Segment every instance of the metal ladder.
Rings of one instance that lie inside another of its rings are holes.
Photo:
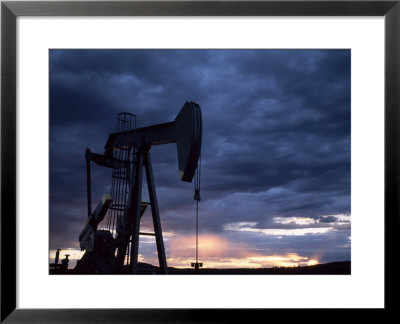
[[[124,221],[124,217],[127,206],[129,190],[130,190],[130,181],[132,169],[132,164],[135,154],[135,147],[127,146],[119,146],[113,152],[113,158],[122,161],[126,162],[122,167],[113,169],[112,176],[111,196],[113,200],[109,210],[107,222],[107,227],[113,235],[114,238],[116,238]],[[123,112],[118,114],[117,121],[117,132],[122,132],[136,129],[136,115],[129,113]],[[126,254],[126,263],[129,263],[129,251],[130,247],[128,247]]]

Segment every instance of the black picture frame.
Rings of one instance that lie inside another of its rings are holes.
[[[125,309],[17,309],[16,274],[16,243],[17,239],[16,226],[16,126],[16,42],[17,38],[16,19],[20,16],[384,16],[385,22],[385,189],[385,304],[384,310],[377,310],[380,317],[382,312],[395,311],[397,306],[396,300],[399,284],[399,276],[395,272],[394,256],[398,254],[396,240],[400,232],[399,210],[400,206],[399,184],[400,174],[399,170],[400,150],[399,132],[400,126],[400,0],[390,1],[291,1],[113,1],[1,1],[1,261],[1,322],[10,323],[87,323],[93,322],[110,323],[142,323],[157,322],[171,323],[234,322],[243,316],[255,319],[280,310],[257,309]],[[293,310],[297,315],[291,315],[295,318],[301,310]]]

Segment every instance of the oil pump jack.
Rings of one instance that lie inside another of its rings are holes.
[[[179,175],[181,181],[191,182],[195,174],[201,150],[202,132],[202,119],[200,106],[193,102],[186,102],[176,117],[174,121],[140,128],[136,128],[136,116],[128,113],[120,113],[118,117],[118,132],[110,134],[106,143],[104,154],[96,154],[87,149],[85,155],[87,171],[88,222],[78,237],[81,249],[86,251],[75,267],[75,273],[130,273],[134,274],[138,272],[138,251],[140,235],[150,235],[155,237],[160,273],[167,273],[167,266],[161,225],[150,154],[150,150],[153,145],[176,143],[178,159]],[[104,194],[94,211],[91,210],[91,162],[113,170],[111,194]],[[154,233],[146,233],[140,232],[140,220],[149,205],[151,209]],[[150,202],[142,202],[142,191],[143,167],[145,171]],[[105,228],[98,229],[102,220],[106,221]]]

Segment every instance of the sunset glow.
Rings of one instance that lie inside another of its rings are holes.
[[[260,268],[283,267],[292,267],[319,264],[316,259],[311,260],[306,256],[302,256],[294,252],[289,252],[282,254],[276,254],[270,255],[261,253],[253,249],[249,245],[236,243],[215,235],[199,235],[199,261],[203,263],[206,268]],[[195,236],[177,236],[170,237],[169,241],[166,245],[168,266],[180,268],[189,268],[191,263],[195,261]],[[142,262],[157,264],[157,257],[154,253],[152,257],[143,257]]]
[[[229,231],[247,232],[251,232],[258,233],[266,235],[283,236],[301,236],[309,234],[323,234],[328,232],[332,230],[332,227],[328,226],[324,227],[310,227],[289,229],[283,228],[256,228],[257,223],[245,223],[241,222],[239,223],[231,223],[224,225],[224,230]]]
[[[309,260],[307,263],[308,266],[311,266],[319,264],[318,260],[316,260],[312,259],[314,260]]]
[[[282,224],[292,224],[290,223],[301,225],[306,225],[313,224],[317,221],[315,219],[306,217],[274,217],[273,220],[275,223]]]

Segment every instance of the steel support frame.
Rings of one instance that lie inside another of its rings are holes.
[[[163,240],[161,224],[160,218],[157,198],[154,180],[151,161],[150,154],[151,153],[147,152],[145,158],[145,166],[147,182],[149,194],[152,217],[155,236],[159,263],[161,273],[167,274],[168,270],[167,267],[165,250]]]
[[[139,235],[140,224],[141,214],[141,206],[143,170],[144,155],[148,148],[142,146],[138,150],[136,157],[135,174],[133,185],[131,189],[130,206],[128,207],[132,214],[132,219],[130,216],[129,219],[130,224],[129,228],[131,228],[132,242],[130,254],[131,263],[130,264],[130,272],[136,275],[138,268],[138,257]]]
[[[142,194],[143,174],[143,168],[145,168],[147,184],[149,192],[150,203],[155,237],[160,270],[161,273],[168,274],[165,250],[163,240],[161,224],[156,193],[154,178],[149,150],[151,146],[144,145],[138,148],[132,180],[131,190],[129,198],[129,202],[128,211],[126,215],[128,224],[126,234],[122,235],[117,257],[117,271],[122,271],[126,251],[131,237],[130,260],[129,272],[133,274],[138,274],[138,261],[139,241],[140,231],[141,209]]]

